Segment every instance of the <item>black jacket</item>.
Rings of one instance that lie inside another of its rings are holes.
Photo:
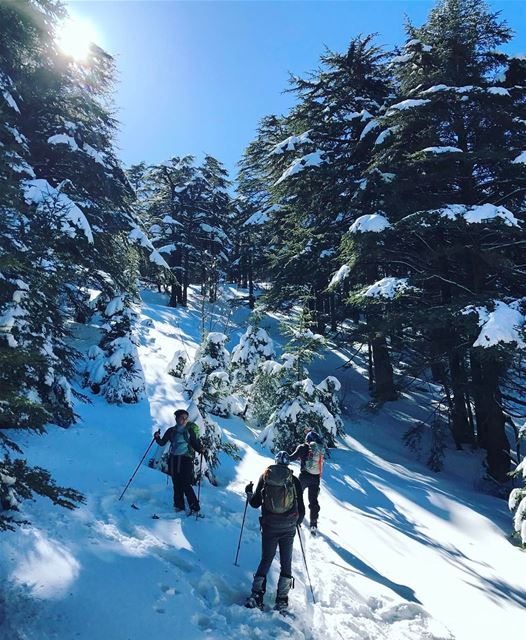
[[[264,472],[260,477],[255,491],[249,501],[250,505],[255,508],[261,507],[262,511],[262,520],[263,524],[283,524],[292,523],[292,526],[300,525],[305,515],[305,507],[303,499],[303,493],[300,482],[296,476],[293,476],[294,485],[296,497],[296,504],[297,508],[293,507],[290,511],[282,514],[276,514],[268,512],[264,506],[262,492],[264,485]]]

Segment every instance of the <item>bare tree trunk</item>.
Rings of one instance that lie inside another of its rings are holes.
[[[390,362],[389,353],[385,336],[377,335],[371,341],[373,366],[374,366],[374,377],[375,381],[374,390],[374,397],[380,401],[389,401],[397,399],[397,394],[394,385],[393,370]]]
[[[336,332],[338,328],[337,323],[336,312],[335,295],[332,291],[329,295],[329,307],[330,317],[331,331]]]
[[[186,307],[188,304],[188,299],[189,277],[189,261],[188,250],[185,250],[183,260],[183,275],[182,298],[182,305]]]
[[[477,430],[480,445],[487,450],[488,473],[499,482],[505,482],[508,478],[508,473],[510,469],[510,446],[505,431],[505,417],[501,407],[499,383],[500,368],[498,362],[488,354],[484,354],[484,361],[474,349],[471,354],[473,393],[477,423]]]
[[[451,384],[453,396],[452,401],[452,434],[457,448],[462,448],[461,445],[466,443],[471,444],[474,442],[474,433],[470,428],[465,400],[465,388],[466,384],[464,366],[461,358],[457,351],[453,351],[449,357],[451,380]]]
[[[249,299],[249,308],[254,310],[255,304],[254,286],[253,275],[253,253],[251,249],[248,256],[248,277]]]

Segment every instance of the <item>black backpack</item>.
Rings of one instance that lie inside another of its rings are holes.
[[[263,475],[264,482],[262,491],[264,508],[267,512],[275,514],[283,514],[288,512],[296,507],[296,494],[293,477],[293,472],[286,465],[272,465],[266,469]]]

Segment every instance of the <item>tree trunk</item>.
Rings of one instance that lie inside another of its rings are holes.
[[[170,264],[175,278],[171,285],[171,293],[169,303],[169,307],[177,307],[182,301],[182,288],[180,282],[181,275],[182,255],[181,251],[177,250],[174,254],[171,255]]]
[[[471,359],[474,401],[478,435],[481,446],[487,450],[488,473],[499,482],[505,482],[508,478],[508,473],[510,469],[510,446],[505,431],[505,417],[500,404],[500,397],[499,380],[500,370],[499,363],[489,354],[484,354],[484,360],[474,349],[471,354]]]
[[[253,253],[251,249],[248,256],[248,278],[249,300],[249,308],[254,310],[255,304],[254,286],[253,277]]]
[[[465,400],[465,373],[462,359],[457,351],[453,351],[449,356],[449,365],[451,378],[452,398],[451,416],[452,422],[452,432],[453,438],[458,449],[462,448],[461,444],[472,444],[474,441],[474,434],[470,427]]]
[[[372,354],[372,349],[371,342],[372,341],[368,340],[368,390],[371,395],[373,395],[374,389],[374,372]]]
[[[336,332],[338,328],[337,323],[336,312],[335,295],[332,291],[329,295],[329,305],[330,317],[331,331]]]
[[[315,295],[316,321],[317,332],[322,335],[325,335],[325,330],[326,330],[324,318],[323,298],[319,290],[315,290]]]
[[[182,297],[182,305],[186,307],[188,304],[188,299],[189,277],[189,261],[188,252],[189,251],[185,250],[183,260],[183,274]]]
[[[389,354],[386,340],[384,336],[378,335],[371,340],[373,367],[374,365],[374,378],[375,382],[374,389],[374,394],[375,398],[382,402],[386,401],[397,400],[397,394],[394,386],[393,371],[390,361]]]

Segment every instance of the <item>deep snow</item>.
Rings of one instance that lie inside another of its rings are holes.
[[[507,541],[512,522],[505,501],[478,492],[471,478],[480,465],[480,454],[449,450],[445,471],[434,475],[401,444],[401,435],[414,419],[426,416],[431,390],[421,386],[414,393],[373,413],[364,410],[368,397],[359,358],[352,367],[341,368],[350,354],[331,349],[310,367],[315,383],[330,374],[341,379],[347,436],[326,462],[321,496],[320,535],[313,539],[304,526],[303,539],[316,600],[313,605],[297,538],[292,562],[297,585],[291,593],[292,618],[269,611],[248,611],[243,606],[259,556],[258,512],[248,507],[238,566],[233,565],[244,509],[244,486],[250,479],[255,481],[272,457],[255,443],[255,435],[239,418],[217,419],[229,439],[240,447],[241,462],[223,457],[218,473],[219,487],[203,484],[201,496],[205,518],[198,521],[170,513],[171,488],[162,474],[143,465],[121,502],[117,499],[158,427],[163,430],[171,424],[174,409],[183,405],[181,384],[166,372],[174,352],[183,348],[191,357],[197,348],[201,322],[197,297],[189,310],[169,309],[164,296],[145,290],[140,329],[139,353],[145,375],[147,399],[136,405],[114,406],[93,395],[91,405],[78,404],[82,422],[67,430],[51,426],[46,436],[20,435],[20,442],[32,463],[50,469],[59,483],[84,491],[88,502],[72,513],[55,507],[42,498],[24,506],[32,525],[0,535],[0,606],[0,637],[4,640],[140,640],[172,637],[193,638],[396,639],[411,640],[449,638],[486,640],[519,634],[524,625],[526,555]],[[206,328],[231,334],[230,350],[246,327],[247,310],[241,307],[232,315],[224,302],[211,309]],[[85,351],[99,339],[96,327],[77,327],[78,347]],[[268,316],[263,324],[278,344],[282,342],[276,318]],[[273,564],[266,601],[271,606],[279,567]],[[245,295],[231,288],[230,296]]]

